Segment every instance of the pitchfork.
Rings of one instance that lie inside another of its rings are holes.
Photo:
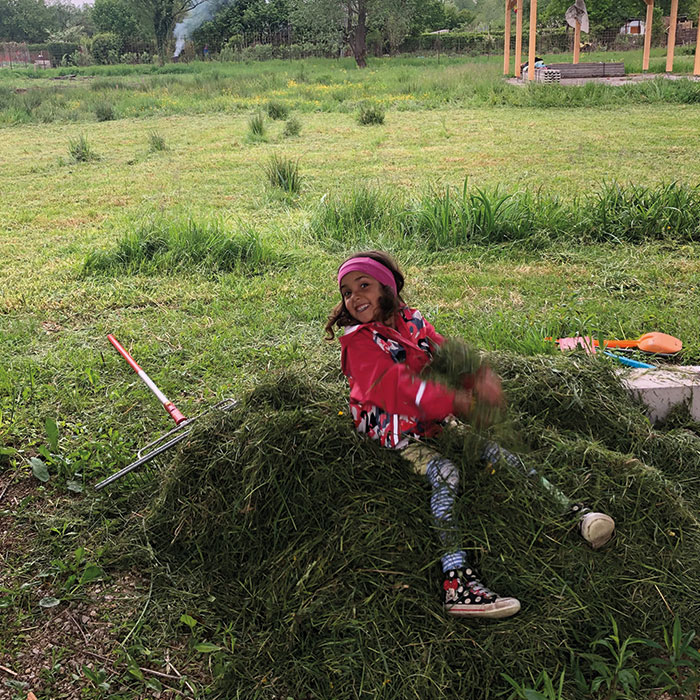
[[[122,356],[161,403],[177,426],[138,451],[136,460],[114,474],[96,484],[95,489],[99,490],[113,483],[119,479],[131,473],[150,462],[168,450],[188,436],[191,431],[193,422],[203,414],[197,415],[191,418],[186,418],[155,384],[129,353],[116,339],[113,334],[108,334],[108,340]],[[234,398],[227,398],[215,405],[212,409],[229,410],[235,406],[237,402]]]

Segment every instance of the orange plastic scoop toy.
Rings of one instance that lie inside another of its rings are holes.
[[[651,332],[643,335],[637,340],[603,340],[604,346],[608,348],[635,348],[648,353],[669,354],[677,354],[683,347],[682,341],[672,336],[659,332]]]
[[[672,336],[659,332],[651,332],[643,335],[637,340],[603,340],[604,348],[637,349],[651,354],[670,355],[678,353],[683,347],[682,341]],[[595,348],[599,347],[599,341],[587,336],[578,336],[570,338],[561,338],[556,341],[561,350],[572,349],[580,345],[588,352],[595,352]]]

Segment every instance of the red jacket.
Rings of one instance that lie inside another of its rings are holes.
[[[357,431],[381,441],[384,446],[395,448],[405,446],[409,437],[426,437],[434,434],[440,430],[439,422],[452,414],[455,392],[437,383],[424,380],[418,374],[432,360],[432,348],[445,340],[417,310],[404,307],[395,318],[396,330],[378,322],[374,322],[347,327],[340,340],[342,351],[342,371],[348,379],[350,387],[350,408]]]

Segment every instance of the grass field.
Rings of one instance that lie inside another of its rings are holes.
[[[404,667],[390,665],[347,681],[341,632],[336,655],[325,659],[341,685],[322,685],[323,668],[302,657],[309,676],[293,676],[294,648],[269,646],[270,668],[286,669],[289,677],[275,680],[250,660],[250,685],[235,680],[252,648],[245,640],[250,620],[227,617],[165,553],[153,550],[148,534],[149,492],[96,497],[89,485],[130,462],[138,447],[169,428],[168,418],[105,339],[113,332],[187,416],[224,397],[239,396],[284,371],[318,380],[333,413],[345,409],[337,344],[324,343],[322,328],[336,298],[334,270],[354,248],[381,246],[395,252],[407,275],[406,298],[447,334],[466,337],[487,351],[519,358],[505,373],[517,407],[517,375],[550,359],[555,349],[543,338],[581,333],[631,338],[656,329],[683,339],[685,364],[700,364],[700,158],[700,94],[697,83],[661,81],[623,89],[504,86],[494,59],[405,59],[373,61],[368,72],[358,72],[346,61],[174,66],[166,72],[118,67],[82,70],[76,81],[54,81],[18,72],[0,74],[0,479],[0,601],[6,621],[0,634],[1,697],[77,698],[206,697],[446,697],[470,689],[473,698],[507,696],[512,689],[498,673],[484,670],[502,650],[498,626],[443,626],[438,600],[424,578],[410,581],[426,604],[435,638],[483,649],[475,669],[449,668],[424,658],[425,686],[388,681]],[[699,627],[700,610],[681,586],[661,597],[649,585],[631,614],[623,604],[587,611],[582,635],[531,641],[544,631],[523,587],[524,612],[504,627],[522,643],[524,660],[542,646],[542,666],[495,666],[533,688],[542,668],[558,681],[564,670],[565,697],[625,697],[618,681],[584,693],[563,659],[611,633],[610,616],[617,611],[626,636],[639,633],[660,643],[679,609],[684,633]],[[640,543],[629,534],[589,570],[591,580]],[[301,185],[281,190],[267,178],[273,156],[293,170]],[[356,112],[366,100],[385,109],[384,124],[360,126]],[[285,134],[285,120],[268,117],[270,102],[281,103],[300,124],[298,135]],[[637,443],[609,442],[591,431],[587,435],[597,446],[638,457]],[[508,570],[485,538],[476,546],[504,581]],[[664,477],[694,493],[696,475],[669,470]],[[659,678],[628,692],[628,697],[651,697]],[[259,110],[264,116],[264,135],[251,133],[250,119]],[[688,544],[697,536],[697,511],[684,527]],[[567,433],[549,453],[577,449]],[[114,117],[99,122],[94,108],[108,102]],[[643,675],[642,651],[624,665]],[[690,70],[692,56],[678,56],[679,70]],[[697,558],[681,562],[690,573],[700,565]],[[593,447],[570,459],[585,463]],[[629,72],[641,60],[624,55]],[[495,525],[481,512],[484,531]],[[560,624],[576,626],[576,612]],[[388,641],[376,628],[378,647]],[[524,542],[539,536],[533,525]]]

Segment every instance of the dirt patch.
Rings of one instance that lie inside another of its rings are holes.
[[[83,600],[64,603],[45,609],[33,605],[30,615],[13,608],[8,616],[6,628],[14,629],[14,636],[7,646],[14,647],[12,652],[0,655],[0,671],[7,679],[24,684],[23,693],[31,690],[40,698],[81,698],[81,688],[89,687],[90,683],[84,676],[83,667],[105,671],[106,677],[115,673],[115,667],[118,663],[114,653],[119,641],[116,632],[126,620],[138,618],[138,612],[148,584],[135,574],[122,574],[110,582],[94,584]],[[37,600],[51,591],[42,586],[32,590],[32,598]]]

